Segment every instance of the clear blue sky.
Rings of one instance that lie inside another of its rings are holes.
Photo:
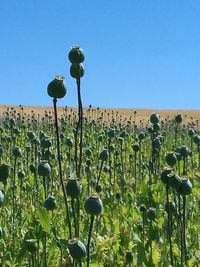
[[[34,0],[30,1],[24,0],[0,0],[0,69],[1,93],[0,104],[45,105],[51,105],[52,101],[48,96],[46,90],[48,84],[56,74],[64,75],[68,91],[64,99],[58,102],[63,106],[77,106],[76,84],[69,74],[70,64],[67,57],[71,45],[80,45],[85,52],[86,58],[84,63],[85,69],[85,75],[82,79],[82,96],[84,106],[92,105],[98,107],[152,108],[187,109],[200,109],[200,0],[86,0]]]

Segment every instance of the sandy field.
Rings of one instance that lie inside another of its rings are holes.
[[[160,115],[160,119],[163,120],[167,118],[173,119],[177,114],[181,114],[183,118],[183,123],[193,122],[195,123],[200,120],[200,110],[168,110],[146,109],[139,109],[137,108],[133,109],[119,108],[121,109],[115,108],[98,108],[93,107],[89,108],[84,108],[84,116],[91,119],[91,120],[101,118],[105,121],[111,121],[113,118],[119,122],[130,121],[134,122],[138,124],[142,122],[147,123],[149,118],[152,113],[157,113]],[[29,114],[35,114],[36,118],[39,115],[41,118],[45,113],[50,115],[53,111],[53,107],[43,106],[24,106],[4,105],[0,105],[0,117],[4,116],[6,112],[13,112],[23,114],[26,116]],[[77,114],[77,108],[72,108],[58,107],[58,115],[61,116],[65,114],[73,116],[75,114]]]

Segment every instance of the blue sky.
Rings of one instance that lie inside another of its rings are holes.
[[[77,97],[75,80],[71,78],[69,72],[70,64],[67,57],[71,45],[80,45],[85,52],[86,57],[84,63],[85,75],[82,79],[82,98],[84,106],[92,105],[96,107],[107,107],[177,109],[200,109],[200,0],[100,0],[78,0],[74,1],[62,0],[0,0],[0,67],[1,93],[0,104],[45,105],[52,105],[52,100],[48,97],[46,89],[48,84],[56,74],[62,74],[65,78],[68,92],[64,99],[59,101],[60,106],[77,106]]]

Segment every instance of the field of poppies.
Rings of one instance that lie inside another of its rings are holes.
[[[15,108],[7,108],[0,119],[0,266],[60,267],[69,266],[79,266],[120,267],[124,266],[159,267],[200,266],[200,136],[197,125],[192,121],[185,124],[181,114],[161,121],[158,113],[149,114],[149,121],[142,125],[135,125],[135,113],[130,120],[121,121],[114,112],[108,121],[100,111],[89,108],[87,112],[83,112],[81,93],[81,78],[84,74],[83,62],[84,54],[80,47],[74,46],[69,53],[69,59],[71,63],[70,73],[76,82],[78,103],[77,112],[65,107],[61,115],[57,116],[57,101],[67,94],[63,76],[57,76],[47,85],[47,93],[53,100],[52,111],[39,116],[35,113],[25,114],[22,105],[18,113]]]

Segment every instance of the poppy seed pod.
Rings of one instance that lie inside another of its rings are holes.
[[[34,174],[35,172],[36,174],[36,168],[34,164],[30,164],[29,167],[30,172]]]
[[[145,205],[143,203],[139,208],[142,213],[146,212],[147,209]]]
[[[174,152],[170,152],[166,155],[165,159],[167,164],[171,167],[175,166],[177,161],[176,154]]]
[[[80,194],[81,190],[81,185],[78,179],[76,178],[69,178],[66,185],[66,191],[67,195],[74,199],[74,198],[78,198]]]
[[[168,184],[169,180],[169,176],[172,172],[172,168],[166,167],[162,170],[161,175],[161,180],[164,184]]]
[[[139,142],[140,141],[141,141],[145,139],[145,133],[144,132],[140,132],[138,135]]]
[[[176,174],[172,172],[167,176],[169,177],[168,181],[169,185],[173,188],[178,192],[179,192],[179,189],[182,182],[180,177]]]
[[[14,149],[13,147],[12,154],[15,158],[21,157],[22,156],[20,148],[16,147]]]
[[[52,145],[52,141],[48,138],[46,137],[42,139],[41,142],[41,147],[44,149],[50,148]]]
[[[133,262],[133,253],[130,251],[126,251],[126,256],[125,257],[127,265],[128,264]]]
[[[92,151],[89,147],[88,149],[86,149],[85,153],[86,157],[91,157],[92,155]]]
[[[51,172],[51,168],[48,162],[44,161],[42,162],[40,162],[38,166],[38,175],[43,177],[48,176],[50,176]]]
[[[45,199],[44,204],[44,208],[45,206],[46,210],[54,210],[56,207],[56,202],[54,197],[53,196],[49,196],[49,197]]]
[[[139,143],[136,143],[132,145],[132,148],[135,153],[139,151],[140,150],[140,146]]]
[[[190,155],[191,151],[188,147],[184,146],[181,146],[180,151],[181,156],[184,158],[185,158]]]
[[[7,164],[3,163],[0,165],[0,181],[3,183],[5,183],[9,175],[9,168],[11,167]]]
[[[168,201],[170,202],[166,202],[164,208],[167,213],[171,214],[175,214],[176,210],[176,206],[174,202],[172,201]]]
[[[105,161],[107,160],[109,156],[108,149],[103,149],[100,153],[100,154],[99,156],[100,160]]]
[[[31,253],[35,253],[33,252],[37,251],[38,247],[37,243],[37,239],[28,239],[26,240],[25,241],[25,246],[27,251]]]
[[[94,193],[86,199],[85,204],[85,208],[86,212],[90,214],[91,216],[98,215],[102,212],[103,206],[101,199],[100,199],[96,193]]]
[[[81,46],[77,46],[76,45],[72,46],[70,51],[68,55],[68,58],[71,63],[77,65],[75,64],[79,64],[83,62],[85,58],[85,56],[84,51],[79,47]]]
[[[115,137],[115,129],[112,129],[112,128],[108,130],[107,134],[109,138],[110,139]]]
[[[196,134],[194,135],[193,136],[193,142],[198,145],[200,144],[200,136]]]
[[[192,185],[189,179],[187,178],[182,178],[178,193],[184,196],[191,194],[192,190]]]
[[[161,127],[160,123],[155,123],[154,125],[153,123],[153,128],[154,132],[158,132],[161,128]]]
[[[147,212],[147,217],[150,221],[155,220],[156,216],[155,209],[153,208],[149,208],[149,210]]]
[[[47,91],[49,96],[55,99],[59,98],[63,98],[65,95],[67,90],[66,89],[65,83],[64,81],[64,77],[59,75],[57,75],[54,80],[53,80],[48,84]]]
[[[162,144],[160,139],[161,138],[157,137],[153,139],[152,143],[152,147],[155,149],[159,150],[161,148],[161,144]]]
[[[193,129],[189,129],[188,131],[188,135],[192,138],[195,134],[195,130]]]
[[[35,138],[35,134],[31,131],[28,131],[27,134],[28,139],[31,141]]]
[[[66,145],[68,148],[72,148],[73,144],[73,142],[71,138],[67,138],[66,141]]]
[[[181,114],[177,114],[175,117],[175,121],[178,125],[179,124],[182,122],[182,115]]]
[[[150,117],[150,121],[152,124],[156,124],[159,123],[159,115],[155,113],[152,113]]]
[[[80,78],[83,77],[84,73],[84,68],[82,64],[81,63],[77,65],[72,64],[70,68],[70,74],[72,77],[78,79],[76,78]]]
[[[18,178],[21,179],[25,178],[25,172],[21,170],[19,170],[17,174]]]
[[[86,256],[86,254],[87,254],[85,245],[78,239],[77,238],[73,238],[68,241],[68,246],[69,252],[72,258],[76,260],[80,260]]]

